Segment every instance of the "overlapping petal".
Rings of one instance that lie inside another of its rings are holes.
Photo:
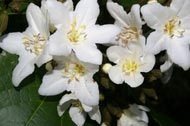
[[[59,94],[66,90],[67,90],[68,84],[68,79],[63,77],[62,72],[61,74],[61,70],[54,70],[51,72],[46,74],[43,78],[42,83],[39,89],[39,94],[42,95],[48,96],[55,95]]]
[[[122,6],[121,6],[117,3],[111,1],[113,0],[108,0],[107,4],[107,8],[112,17],[116,20],[116,25],[117,23],[120,27],[127,26],[128,26],[127,22],[128,18],[127,20],[127,14]]]
[[[144,5],[141,9],[142,14],[144,19],[148,26],[152,28],[153,29],[161,29],[164,23],[168,21],[167,20],[174,16],[175,14],[175,12],[168,7],[163,6],[160,4],[156,2],[157,3],[147,4],[149,5]]]
[[[13,85],[17,87],[18,85],[19,87],[20,82],[24,79],[29,75],[33,73],[35,66],[34,68],[35,58],[33,57],[28,57],[28,55],[24,55],[26,56],[20,56],[19,58],[19,62],[16,67],[15,67],[13,71],[12,78]]]
[[[75,88],[75,92],[76,96],[82,103],[87,105],[89,106],[93,106],[98,105],[99,101],[99,91],[97,83],[92,80],[93,79],[80,78],[79,82],[77,84],[76,82]]]
[[[76,17],[78,25],[82,25],[86,24],[84,25],[89,26],[95,25],[95,23],[99,14],[100,10],[99,12],[99,6],[97,2],[97,0],[80,0],[78,4],[77,4],[75,9],[74,14]]]

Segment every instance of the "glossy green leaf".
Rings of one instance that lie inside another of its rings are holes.
[[[57,115],[57,105],[60,98],[59,96],[55,97],[42,97],[38,95],[38,89],[41,82],[41,75],[42,75],[40,70],[35,71],[35,73],[27,78],[23,82],[19,88],[14,88],[11,81],[12,71],[17,63],[17,56],[8,54],[4,55],[0,55],[0,126],[72,126],[74,125],[69,116],[67,113],[61,118]]]

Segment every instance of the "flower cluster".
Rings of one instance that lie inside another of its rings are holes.
[[[141,9],[139,4],[134,4],[128,14],[121,5],[110,0],[107,1],[107,9],[110,14],[115,20],[115,24],[98,25],[96,22],[100,12],[97,0],[80,0],[74,9],[72,0],[68,0],[63,3],[56,0],[42,0],[41,4],[41,8],[31,3],[28,7],[26,13],[26,17],[28,22],[28,26],[24,32],[20,32],[10,33],[4,38],[0,44],[1,48],[11,53],[19,55],[19,62],[13,71],[12,80],[14,86],[18,86],[25,78],[33,73],[35,66],[40,67],[48,62],[53,60],[57,64],[52,71],[47,72],[44,76],[39,90],[39,94],[45,96],[52,96],[65,92],[59,103],[57,109],[60,116],[69,108],[69,113],[73,121],[79,126],[83,126],[87,113],[92,120],[101,123],[101,116],[99,108],[99,92],[98,83],[93,78],[94,74],[99,71],[99,65],[103,64],[102,52],[98,48],[96,44],[103,44],[107,47],[109,44],[106,54],[110,62],[105,64],[103,69],[113,83],[118,84],[127,84],[132,88],[140,86],[144,81],[143,73],[151,72],[155,64],[155,55],[166,49],[167,60],[161,67],[161,71],[165,71],[169,69],[173,63],[181,67],[185,70],[189,69],[190,65],[190,52],[189,48],[190,40],[190,16],[189,11],[190,1],[186,0],[172,0],[170,6],[164,6],[155,1],[145,5]],[[148,110],[136,105],[131,105],[128,109],[124,110],[122,115],[118,122],[118,126],[128,126],[132,125],[139,126],[146,126],[148,122],[148,118],[145,112]],[[147,41],[143,33],[142,27],[145,23],[154,31],[148,36]],[[142,18],[140,12],[142,13],[143,19]]]

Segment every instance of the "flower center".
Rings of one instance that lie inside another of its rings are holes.
[[[119,44],[123,46],[126,46],[127,43],[131,41],[135,41],[135,43],[138,39],[138,31],[136,27],[127,27],[129,28],[125,27],[124,27],[121,32],[117,35],[117,39],[115,40],[119,41]]]
[[[76,17],[75,17],[71,25],[71,29],[67,34],[67,36],[70,42],[72,43],[76,43],[80,41],[85,40],[87,35],[86,35],[85,31],[86,27],[85,25],[82,25],[77,28],[76,29],[77,22],[76,21]]]
[[[72,106],[78,107],[79,108],[79,112],[83,112],[84,110],[80,101],[78,100],[72,102]]]
[[[79,79],[79,77],[84,76],[86,72],[85,67],[82,65],[78,63],[65,63],[65,66],[62,72],[63,76],[69,78],[68,83],[70,83],[74,78],[77,82]]]
[[[24,42],[23,43],[25,47],[25,50],[36,55],[40,55],[43,49],[46,39],[42,36],[39,34],[35,35],[34,34],[32,38],[25,37],[23,38]]]
[[[173,38],[175,36],[181,38],[179,37],[183,37],[183,33],[186,31],[183,29],[181,29],[179,28],[181,24],[181,22],[176,15],[175,17],[174,17],[167,22],[164,26],[164,32],[169,35],[170,38]]]
[[[132,74],[137,70],[138,66],[138,65],[135,61],[131,60],[127,60],[122,64],[122,68],[123,72],[125,72],[127,74]]]

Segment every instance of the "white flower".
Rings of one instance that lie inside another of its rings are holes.
[[[23,33],[17,32],[13,33],[9,33],[6,38],[4,38],[2,43],[0,43],[0,47],[9,52],[15,54],[19,55],[19,62],[15,69],[14,68],[12,80],[14,85],[18,86],[22,80],[32,73],[33,73],[34,69],[34,65],[35,63],[39,67],[43,64],[52,59],[52,57],[48,54],[47,45],[47,41],[50,34],[49,33],[49,21],[48,17],[47,12],[43,6],[42,7],[41,9],[37,6],[31,3],[28,7],[26,13],[26,17],[29,25],[25,32],[21,32]]]
[[[62,116],[66,110],[70,107],[69,112],[69,114],[72,120],[76,125],[77,123],[77,126],[81,126],[85,123],[87,112],[88,114],[92,120],[94,120],[98,123],[100,124],[101,120],[101,115],[99,109],[100,108],[96,105],[97,106],[88,106],[84,104],[82,104],[78,101],[77,100],[76,96],[73,94],[65,94],[60,101],[58,106],[57,108],[59,116]]]
[[[97,43],[104,43],[108,42],[117,34],[119,30],[116,26],[112,25],[102,25],[104,26],[95,25],[97,18],[99,14],[99,7],[97,1],[98,0],[80,0],[76,7],[74,11],[68,10],[66,6],[61,3],[54,0],[53,1],[49,0],[47,0],[47,6],[49,9],[51,22],[57,27],[57,31],[50,37],[50,52],[52,55],[56,55],[58,56],[62,55],[66,56],[68,55],[73,51],[74,51],[78,59],[82,61],[91,63],[96,64],[101,64],[102,62],[102,56],[101,52],[97,49],[96,44]],[[52,5],[54,5],[53,7],[52,9]]]
[[[126,48],[119,46],[113,46],[109,48],[108,47],[107,53],[108,59],[116,64],[109,69],[108,73],[109,77],[114,83],[118,84],[122,84],[123,82],[123,81],[132,87],[136,87],[143,83],[144,79],[142,75],[141,76],[141,72],[149,72],[153,67],[155,63],[155,59],[154,55],[145,53],[143,50],[143,48],[138,44],[133,43],[129,43],[129,44]]]
[[[93,76],[99,69],[98,65],[91,64],[79,61],[74,55],[72,55],[68,57],[56,57],[55,60],[57,61],[58,65],[53,71],[46,74],[43,78],[42,83],[39,89],[39,94],[42,95],[48,96],[55,95],[62,93],[64,91],[70,91],[76,95],[77,99],[79,99],[81,103],[91,106],[94,105],[98,105],[99,101],[99,91],[97,83],[93,80]]]
[[[155,31],[151,33],[147,39],[147,49],[151,52],[155,54],[157,54],[161,51],[166,50],[169,57],[174,63],[180,66],[185,70],[187,70],[190,66],[190,49],[189,51],[190,38],[189,33],[190,35],[189,29],[190,31],[190,12],[189,14],[190,8],[189,9],[190,4],[190,0],[172,0],[172,1],[169,7],[165,6],[163,6],[157,2],[143,6],[141,10],[144,18],[146,22],[149,27],[155,30]]]
[[[124,110],[123,113],[120,118],[117,122],[117,126],[148,126],[148,117],[146,113],[146,111],[149,111],[149,109],[143,106],[138,105],[134,104],[132,106],[131,104],[129,108]]]
[[[131,12],[127,14],[123,7],[118,4],[113,2],[110,0],[108,0],[107,4],[107,8],[112,17],[115,19],[115,25],[116,25],[120,28],[120,32],[117,36],[114,43],[118,45],[125,46],[130,42],[135,42],[143,45],[142,46],[146,45],[145,44],[145,38],[142,34],[142,26],[144,23],[141,18],[140,13],[140,6],[137,4],[133,5],[131,9]]]

